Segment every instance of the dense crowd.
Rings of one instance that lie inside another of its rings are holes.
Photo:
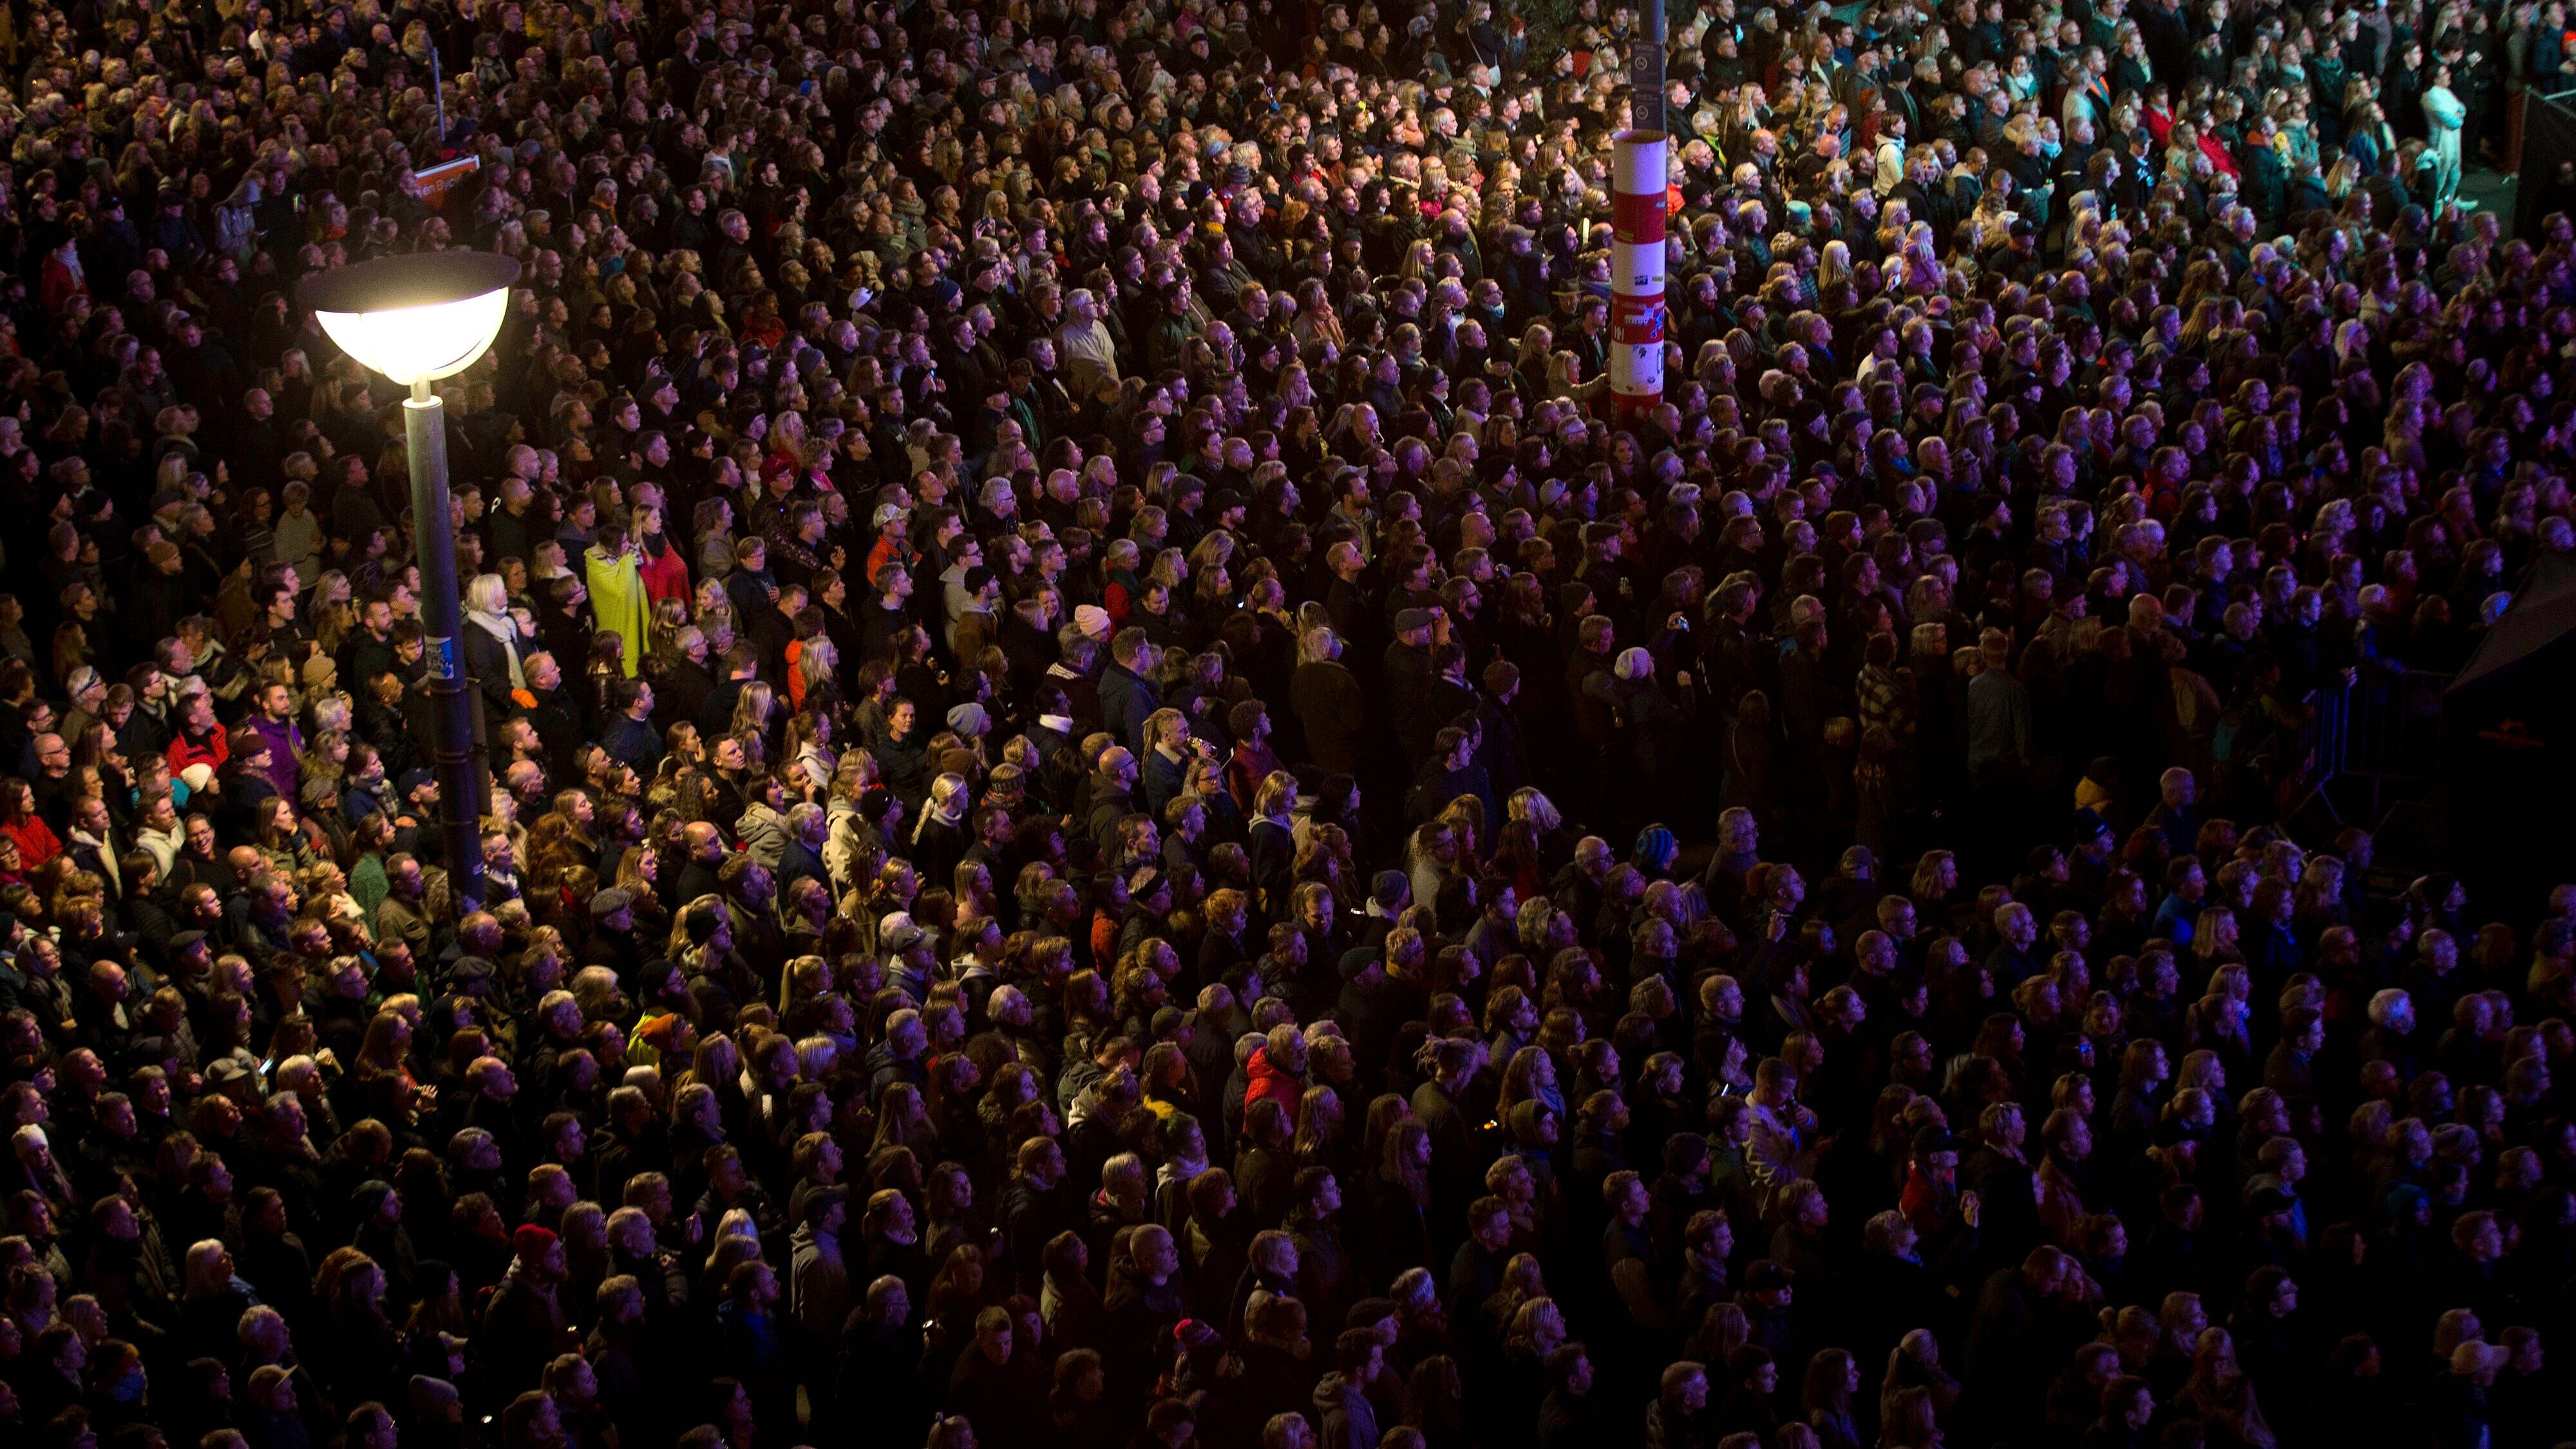
[[[1803,11],[1672,0],[1661,122],[1672,131],[1665,392],[1641,412],[1609,393],[1610,136],[1629,122],[1627,10],[1226,0],[14,2],[0,12],[0,504],[0,1440],[47,1449],[1863,1449],[2280,1449],[2361,1443],[2539,1449],[2576,1436],[2557,1349],[2576,1325],[2576,886],[2530,901],[2376,865],[2371,834],[2313,813],[2315,710],[2341,689],[2457,669],[2534,570],[2576,551],[2576,225],[2525,238],[2456,198],[2464,168],[2513,163],[2518,95],[2576,79],[2565,5],[2477,0],[1888,0]],[[294,295],[314,271],[452,246],[524,264],[498,345],[441,388],[479,755],[442,800],[399,392],[339,353]],[[443,846],[442,810],[468,814],[481,885]]]

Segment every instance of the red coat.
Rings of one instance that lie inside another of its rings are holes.
[[[671,546],[666,536],[661,553],[642,557],[639,567],[639,574],[649,602],[656,604],[667,598],[690,599],[692,586],[687,564],[678,551]]]
[[[174,739],[166,752],[172,775],[179,775],[192,765],[203,764],[211,770],[219,770],[229,757],[228,735],[225,727],[219,723],[214,725],[206,744],[192,747],[183,728]]]
[[[1287,1112],[1292,1126],[1296,1123],[1305,1085],[1304,1081],[1272,1066],[1265,1047],[1256,1049],[1248,1066],[1249,1084],[1244,1098],[1247,1111],[1252,1104],[1266,1097],[1280,1102]]]
[[[87,295],[85,280],[56,257],[49,254],[44,261],[40,274],[39,302],[49,314],[59,314],[72,297]]]
[[[23,870],[32,873],[62,851],[60,840],[40,816],[33,813],[15,824],[0,823],[0,836],[5,836],[17,844]]]

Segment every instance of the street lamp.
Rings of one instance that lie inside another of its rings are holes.
[[[298,295],[335,343],[359,363],[410,389],[404,408],[417,562],[421,576],[442,840],[460,913],[481,907],[485,875],[476,821],[470,807],[480,794],[472,775],[473,732],[459,644],[462,619],[447,471],[444,408],[430,384],[470,367],[489,348],[507,315],[510,289],[522,273],[518,262],[504,255],[446,250],[389,257],[311,275],[298,286]]]

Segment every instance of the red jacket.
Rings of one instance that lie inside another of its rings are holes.
[[[0,836],[5,836],[16,843],[20,852],[22,871],[32,873],[62,851],[60,840],[40,816],[31,813],[26,819],[15,824],[0,823]]]
[[[166,753],[173,776],[181,774],[191,765],[202,764],[213,770],[219,770],[229,757],[227,728],[217,722],[204,745],[191,746],[183,727],[172,741]]]
[[[688,599],[691,593],[691,580],[686,562],[666,539],[660,555],[643,557],[639,570],[648,600],[655,605],[667,598]]]
[[[1252,1104],[1266,1097],[1280,1102],[1287,1111],[1292,1127],[1297,1119],[1305,1083],[1302,1078],[1290,1075],[1270,1064],[1265,1046],[1256,1049],[1248,1066],[1249,1084],[1244,1098],[1247,1111]]]

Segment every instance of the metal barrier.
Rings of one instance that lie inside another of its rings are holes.
[[[2390,806],[2429,787],[2437,775],[2441,699],[2453,679],[2452,673],[2396,670],[2368,672],[2355,680],[2312,691],[2305,699],[2307,712],[2293,747],[2296,770],[2285,793],[2283,819],[2319,807],[2339,826],[2348,823],[2375,824]]]
[[[2345,823],[2330,790],[2343,754],[2347,730],[2348,688],[2341,685],[2311,691],[2302,698],[2303,717],[2279,759],[2278,818],[2286,825],[2313,808],[2322,811],[2338,829]]]

